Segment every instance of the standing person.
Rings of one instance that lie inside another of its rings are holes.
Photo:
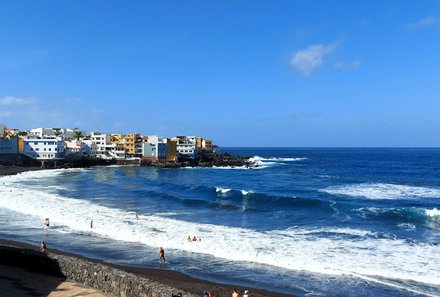
[[[245,290],[243,296],[244,297],[249,297],[249,295],[248,292],[249,294],[248,290]]]
[[[233,289],[232,297],[239,297],[239,293],[235,290],[237,289]]]
[[[91,220],[90,224],[90,228],[93,228],[93,220]]]
[[[164,249],[161,247],[160,246],[159,253],[159,257],[160,263],[162,263],[166,262],[166,260],[164,254]]]
[[[45,218],[44,225],[47,227],[49,227],[49,218]]]
[[[44,253],[47,249],[47,247],[44,241],[41,241],[40,244],[40,251]]]

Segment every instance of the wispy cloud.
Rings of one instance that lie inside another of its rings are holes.
[[[12,116],[11,112],[9,111],[0,111],[0,118],[7,118]]]
[[[335,64],[335,68],[338,69],[351,68],[355,68],[359,67],[362,63],[362,61],[358,59],[358,60],[351,61],[347,62],[338,62]]]
[[[299,72],[306,76],[310,75],[314,70],[324,64],[324,57],[330,53],[337,48],[337,44],[335,43],[328,45],[321,45],[323,44],[312,45],[305,49],[300,50],[294,53],[293,57],[291,61],[291,65],[295,67]]]
[[[437,18],[432,16],[428,16],[428,17],[422,19],[418,21],[408,24],[407,27],[412,29],[417,28],[432,26],[439,26],[440,24],[440,18]]]
[[[22,105],[35,104],[37,101],[36,97],[22,98],[11,96],[5,96],[0,99],[0,105]]]

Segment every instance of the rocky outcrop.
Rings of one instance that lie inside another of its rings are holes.
[[[252,162],[249,156],[245,156],[233,155],[226,153],[223,154],[213,154],[206,157],[204,156],[198,158],[194,160],[187,158],[180,158],[176,161],[149,160],[144,159],[140,161],[140,165],[148,166],[152,166],[162,168],[168,168],[191,167],[242,167],[253,168],[259,166]]]

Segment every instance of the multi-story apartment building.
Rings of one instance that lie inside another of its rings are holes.
[[[16,136],[12,137],[8,136],[4,137],[0,137],[0,155],[3,154],[18,154],[19,150],[19,138]]]
[[[127,155],[133,157],[136,155],[136,141],[141,138],[140,137],[139,133],[131,133],[133,134],[129,134],[124,137],[124,145]]]
[[[23,139],[23,151],[22,153],[34,159],[41,160],[59,160],[64,158],[65,147],[64,146],[64,139],[63,135],[58,137],[47,137],[43,138],[31,137]]]
[[[178,136],[171,139],[177,141],[177,155],[179,156],[183,156],[188,157],[194,159],[197,157],[197,141],[195,136]]]
[[[177,141],[168,138],[166,139],[167,147],[166,160],[169,161],[175,161],[177,157]]]
[[[146,141],[143,142],[143,152],[142,154],[143,158],[153,160],[162,160],[167,158],[167,142],[159,137],[157,136],[152,135],[146,137]]]
[[[116,144],[112,144],[111,141],[111,135],[106,133],[95,132],[91,132],[90,139],[92,143],[96,145],[95,157],[105,159],[110,159],[115,158],[115,154],[113,152],[116,146]]]

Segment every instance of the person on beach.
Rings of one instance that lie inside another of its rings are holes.
[[[159,253],[159,259],[160,263],[165,263],[166,261],[164,254],[164,249],[161,247],[160,246]]]
[[[205,290],[203,292],[203,297],[209,297],[209,293]]]
[[[249,294],[248,290],[245,290],[243,296],[244,297],[249,297]]]
[[[47,249],[47,247],[44,241],[41,241],[40,244],[40,251],[44,253]]]
[[[237,293],[236,289],[233,289],[232,297],[239,297],[240,296],[238,292]]]
[[[48,227],[49,227],[49,218],[45,218],[44,223],[45,226]]]

